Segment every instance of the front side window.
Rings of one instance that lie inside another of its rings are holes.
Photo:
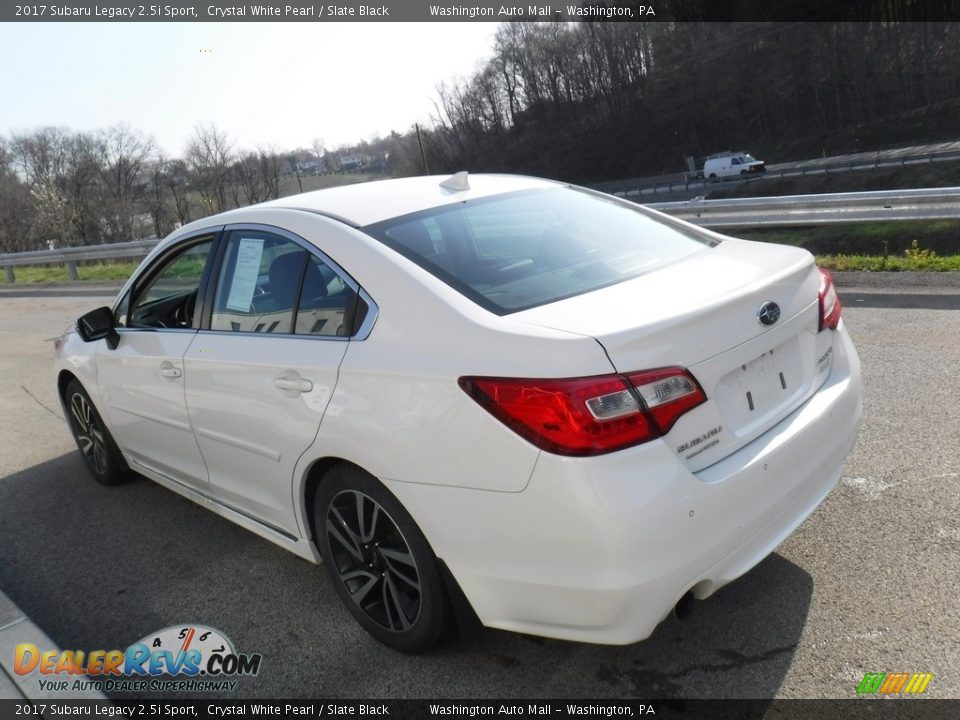
[[[590,192],[567,187],[537,191],[525,191],[449,205],[367,226],[364,231],[409,258],[484,308],[502,315],[586,293],[645,274],[715,244],[709,237],[663,220],[637,206]]]
[[[159,269],[147,269],[144,276],[147,280],[142,284],[137,284],[127,320],[128,327],[157,328],[190,328],[204,270],[214,239],[208,238],[191,244],[159,262]]]
[[[249,230],[232,231],[227,242],[211,315],[210,330],[264,334],[293,334],[341,336],[347,333],[345,319],[355,304],[355,293],[333,269],[320,258],[289,238],[268,232]]]

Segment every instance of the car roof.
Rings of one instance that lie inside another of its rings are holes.
[[[249,221],[248,211],[260,209],[293,209],[313,212],[337,219],[357,228],[423,210],[494,195],[522,190],[557,187],[559,183],[532,177],[500,174],[479,174],[467,176],[468,190],[452,190],[440,186],[451,177],[446,175],[423,176],[358,183],[313,191],[269,201],[257,205],[230,211],[202,220],[204,225]]]

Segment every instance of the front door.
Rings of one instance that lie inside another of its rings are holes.
[[[158,259],[141,273],[140,278],[115,311],[120,341],[115,349],[109,349],[104,341],[99,342],[96,360],[101,397],[111,430],[135,470],[143,467],[183,484],[206,491],[207,471],[191,427],[185,403],[183,356],[196,336],[193,316],[203,272],[213,244],[213,237],[207,236],[186,241]]]

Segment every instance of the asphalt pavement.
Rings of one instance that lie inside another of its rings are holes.
[[[87,476],[63,419],[51,377],[52,341],[73,317],[108,300],[109,296],[0,293],[0,589],[63,649],[121,649],[147,634],[175,624],[204,624],[224,631],[241,651],[265,656],[259,675],[241,680],[234,697],[448,698],[525,697],[640,698],[846,698],[866,672],[932,672],[929,697],[960,697],[960,489],[959,317],[957,288],[909,288],[905,290],[842,286],[845,319],[862,358],[864,383],[864,420],[860,438],[834,491],[808,521],[772,555],[744,577],[697,605],[689,620],[667,619],[647,641],[624,647],[583,645],[489,630],[426,655],[410,657],[386,649],[364,634],[341,605],[322,570],[142,478],[115,488],[100,487]]]

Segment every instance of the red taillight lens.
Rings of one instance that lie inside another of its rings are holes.
[[[821,275],[819,291],[819,299],[820,315],[819,330],[837,328],[841,317],[842,306],[831,274],[827,269],[819,268]]]
[[[499,420],[536,446],[556,454],[578,456],[601,454],[649,441],[667,432],[681,415],[707,399],[694,378],[681,368],[667,368],[622,376],[616,375],[566,379],[460,378],[460,387]]]

